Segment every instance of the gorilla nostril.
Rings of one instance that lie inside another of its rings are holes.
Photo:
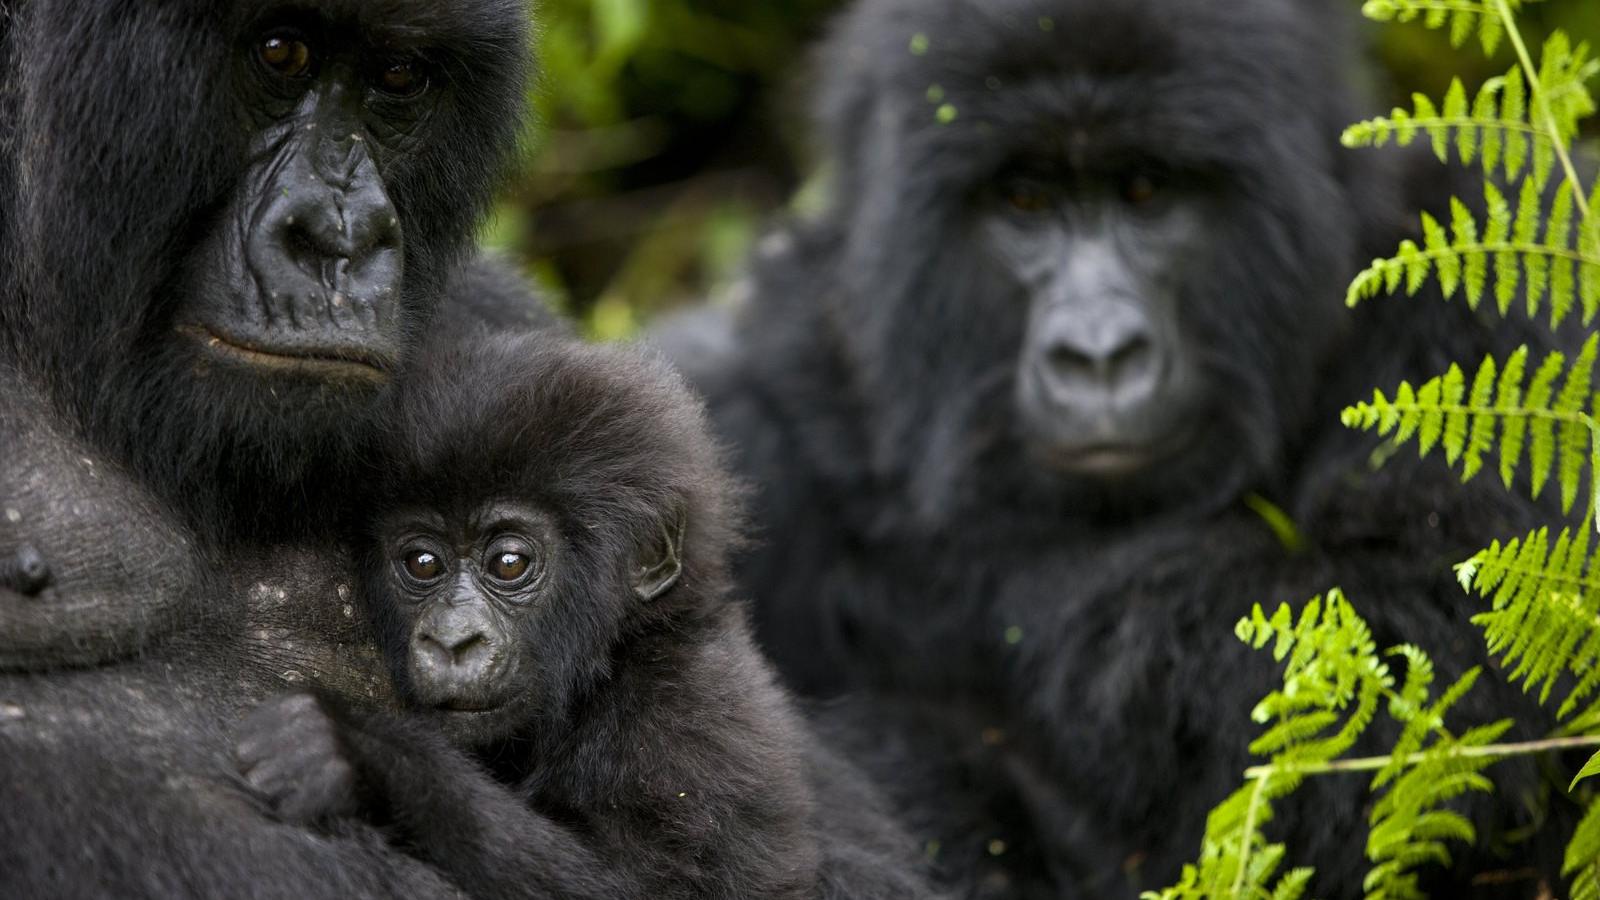
[[[1083,351],[1066,343],[1057,343],[1049,348],[1047,355],[1048,364],[1056,374],[1064,377],[1079,374],[1092,374],[1096,367],[1094,359]]]
[[[473,634],[453,644],[449,649],[452,664],[458,666],[476,665],[489,655],[490,645],[486,637],[481,634]]]
[[[416,658],[428,668],[433,669],[445,669],[451,666],[453,657],[450,651],[435,638],[427,634],[419,634],[414,641]]]
[[[1113,382],[1122,382],[1141,375],[1153,366],[1155,359],[1155,349],[1152,341],[1144,335],[1134,335],[1131,339],[1113,352],[1109,360],[1109,374]]]

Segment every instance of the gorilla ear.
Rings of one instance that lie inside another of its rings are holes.
[[[676,513],[661,523],[660,532],[655,539],[643,548],[640,559],[633,572],[632,585],[633,591],[641,600],[650,601],[662,596],[678,582],[682,572],[681,550],[687,523],[687,509],[680,508]]]

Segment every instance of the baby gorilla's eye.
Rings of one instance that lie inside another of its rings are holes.
[[[520,535],[508,534],[495,539],[488,547],[483,563],[483,572],[490,579],[503,585],[516,587],[531,583],[540,576],[541,566],[536,543]]]
[[[281,33],[267,36],[259,42],[256,51],[259,62],[273,73],[288,78],[300,78],[309,74],[313,63],[313,56],[310,48],[304,40],[294,35]]]
[[[397,98],[407,99],[418,96],[429,88],[429,78],[425,70],[417,63],[410,61],[398,61],[387,64],[379,73],[378,82],[379,88],[385,93]]]
[[[504,551],[496,553],[492,558],[489,567],[489,574],[498,580],[506,582],[513,582],[523,577],[530,568],[531,562],[528,556],[514,551]]]
[[[436,554],[426,550],[418,550],[408,551],[404,559],[404,563],[407,573],[413,578],[419,581],[431,581],[443,575],[443,562]]]

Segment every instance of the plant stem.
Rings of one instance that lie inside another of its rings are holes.
[[[1456,748],[1447,752],[1445,756],[1466,757],[1510,757],[1547,751],[1600,746],[1600,734],[1568,737],[1550,738],[1527,742]],[[1297,766],[1266,765],[1251,767],[1245,771],[1245,777],[1264,783],[1265,778],[1274,774],[1289,772],[1311,775],[1380,770],[1390,764],[1392,756],[1358,758]],[[1434,753],[1420,752],[1407,755],[1404,759],[1408,766],[1433,757]]]
[[[1242,889],[1248,868],[1249,860],[1253,847],[1256,822],[1259,807],[1267,782],[1265,778],[1260,778],[1255,784],[1248,807],[1243,831],[1241,835],[1242,846],[1240,847],[1238,868],[1229,896],[1238,897]]]
[[[1544,125],[1550,136],[1552,144],[1564,170],[1565,176],[1572,186],[1577,208],[1583,217],[1587,218],[1589,211],[1583,185],[1579,178],[1564,141],[1558,130],[1540,79],[1540,75],[1523,40],[1514,15],[1506,0],[1495,0],[1495,6],[1527,77]]]

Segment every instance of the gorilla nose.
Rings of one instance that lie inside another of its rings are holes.
[[[490,706],[503,658],[501,643],[480,605],[452,605],[436,609],[420,622],[414,633],[411,651],[411,667],[414,685],[421,700],[431,705],[443,705],[467,708],[486,708]]]
[[[269,224],[282,259],[325,289],[359,297],[391,293],[399,278],[400,231],[396,214],[384,193],[373,183],[348,192],[334,187],[308,193],[299,203],[286,205],[281,217]]]
[[[418,634],[416,650],[419,661],[427,668],[438,673],[455,672],[457,677],[471,674],[483,668],[492,661],[493,653],[491,642],[482,631],[474,630],[463,633],[425,630]]]
[[[402,275],[402,232],[397,213],[385,189],[381,176],[362,142],[329,140],[288,157],[267,185],[256,229],[249,238],[248,259],[263,293],[261,323],[277,335],[270,341],[263,335],[253,337],[278,349],[291,349],[297,339],[285,336],[300,331],[305,342],[325,350],[352,339],[339,332],[362,334],[386,330],[392,323]]]
[[[1074,404],[1136,403],[1153,393],[1159,379],[1160,360],[1153,331],[1147,318],[1133,306],[1117,304],[1087,314],[1057,315],[1045,326],[1038,364],[1040,377],[1049,393],[1059,402]]]

